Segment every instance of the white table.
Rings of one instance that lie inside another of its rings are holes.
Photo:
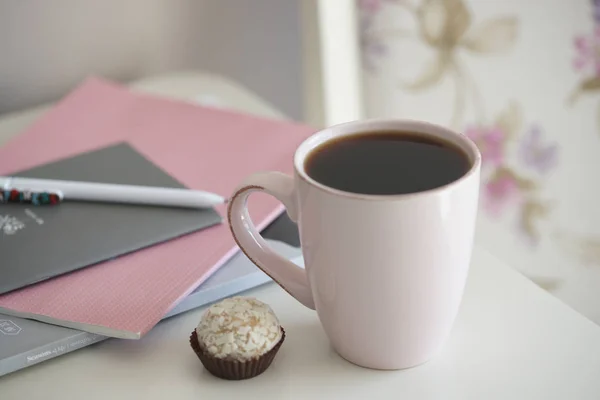
[[[452,399],[550,399],[597,400],[600,396],[600,328],[482,250],[476,250],[463,304],[452,334],[442,354],[427,364],[404,371],[374,371],[358,367],[343,360],[331,350],[314,312],[305,308],[272,283],[248,293],[270,304],[286,329],[287,337],[273,364],[263,375],[247,381],[231,382],[215,378],[205,371],[188,344],[188,337],[200,318],[202,310],[192,311],[161,323],[140,341],[110,340],[43,363],[0,379],[1,399],[62,399],[66,398],[91,399],[272,399]]]
[[[384,372],[364,369],[344,361],[331,350],[314,312],[304,308],[274,284],[248,292],[272,306],[286,329],[287,338],[273,364],[263,375],[247,381],[230,382],[217,379],[207,373],[189,347],[188,337],[200,318],[201,309],[172,318],[160,324],[140,341],[109,340],[0,378],[0,399],[145,399],[300,399],[461,399],[551,399],[600,400],[600,328],[571,309],[483,250],[476,249],[464,300],[454,330],[442,354],[427,364],[409,370]],[[184,98],[194,98],[205,92],[204,100],[218,98],[222,105],[274,117],[282,116],[246,90],[222,78],[210,79],[202,74],[185,74],[137,83],[138,89]],[[16,126],[24,127],[36,115],[36,111],[13,116],[0,123],[0,140],[12,135]]]

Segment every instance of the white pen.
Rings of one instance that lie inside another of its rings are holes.
[[[134,204],[173,207],[196,208],[208,208],[225,202],[224,198],[216,194],[204,191],[185,189],[98,183],[9,177],[0,177],[0,202],[26,202],[38,204],[38,198],[48,199],[49,195],[52,199],[56,198],[60,201],[87,201]],[[52,203],[46,201],[47,205]]]

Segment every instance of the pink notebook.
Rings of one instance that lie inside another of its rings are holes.
[[[9,175],[13,172],[119,142],[126,141],[186,186],[229,196],[244,177],[255,171],[276,170],[291,173],[294,149],[312,132],[308,127],[291,123],[273,121],[221,110],[217,110],[132,92],[115,84],[94,78],[85,82],[24,133],[0,149],[0,175]],[[149,331],[164,315],[234,254],[237,249],[226,223],[85,269],[0,296],[0,312],[114,337],[138,339]],[[257,226],[263,228],[283,210],[275,199],[259,194],[250,199],[250,213]],[[216,210],[224,216],[225,207],[220,205]]]

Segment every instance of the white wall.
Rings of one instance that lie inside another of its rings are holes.
[[[0,114],[56,99],[68,91],[89,74],[96,74],[125,82],[138,77],[180,69],[204,69],[231,77],[259,94],[289,116],[298,119],[302,117],[302,77],[299,1],[261,0],[245,1],[231,0],[58,0],[0,0]]]

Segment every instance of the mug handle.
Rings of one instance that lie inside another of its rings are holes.
[[[246,256],[259,268],[268,275],[286,291],[306,307],[314,310],[315,306],[305,270],[273,251],[257,230],[248,213],[247,202],[249,195],[254,192],[262,191],[271,195],[283,203],[292,221],[296,222],[298,217],[298,211],[293,178],[280,172],[260,172],[252,175],[245,179],[235,192],[229,201],[227,214],[230,228],[234,239]]]

